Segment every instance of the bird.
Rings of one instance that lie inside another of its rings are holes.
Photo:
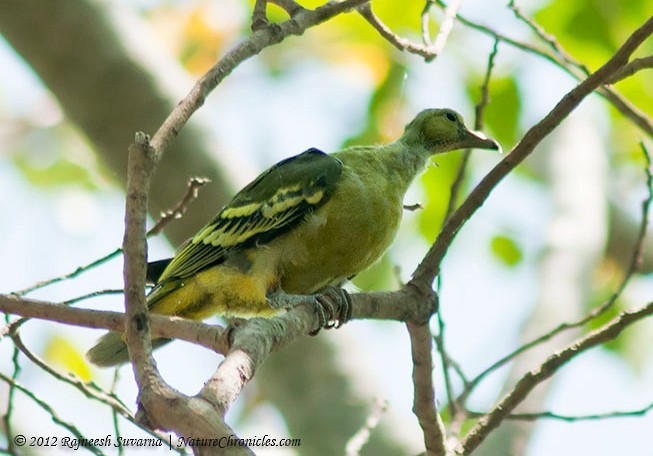
[[[459,149],[480,149],[501,150],[497,142],[467,128],[461,115],[450,109],[426,109],[417,114],[397,140],[384,145],[352,146],[329,155],[313,147],[300,154],[278,162],[247,185],[202,228],[177,251],[173,258],[151,263],[147,275],[156,282],[146,298],[150,312],[199,320],[218,314],[228,318],[272,317],[283,311],[272,304],[271,296],[278,291],[293,295],[311,295],[340,286],[379,259],[395,238],[402,217],[404,196],[414,178],[425,168],[431,156]],[[109,367],[124,363],[130,359],[122,333],[108,332],[87,352],[87,359],[98,367]],[[153,339],[153,348],[162,345],[169,339]]]

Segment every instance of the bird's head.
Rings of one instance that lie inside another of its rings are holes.
[[[482,149],[501,150],[500,145],[495,141],[486,137],[481,133],[467,129],[461,115],[450,109],[428,109],[419,113],[406,127],[401,141],[410,146],[416,146],[426,148],[432,155],[458,149],[477,148]]]

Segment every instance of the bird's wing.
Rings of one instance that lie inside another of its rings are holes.
[[[291,229],[306,218],[311,212],[325,203],[330,197],[342,173],[342,163],[334,157],[313,148],[298,155],[279,162],[241,190],[200,232],[178,252],[159,277],[159,285],[168,279],[188,277],[206,268],[223,262],[228,254],[256,245],[263,245]]]

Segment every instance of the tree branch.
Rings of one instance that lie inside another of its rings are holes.
[[[106,329],[122,333],[125,327],[125,321],[124,314],[119,312],[102,311],[74,308],[65,305],[18,297],[10,295],[0,295],[0,312],[17,315],[27,318],[35,318],[64,324],[91,328]],[[228,342],[224,329],[219,326],[206,324],[202,322],[157,314],[151,314],[151,330],[153,335],[157,337],[170,338],[183,340],[200,345],[220,353],[226,353],[228,349]],[[11,323],[0,331],[0,337],[8,335],[16,323]]]
[[[474,377],[466,386],[462,396],[468,396],[485,377],[521,354],[551,339],[563,331],[583,326],[604,313],[611,308],[621,295],[632,278],[639,269],[643,257],[646,235],[649,223],[650,207],[653,202],[653,175],[651,169],[651,157],[645,146],[641,143],[645,164],[644,168],[646,180],[647,196],[642,202],[642,217],[637,236],[634,244],[628,269],[620,283],[607,299],[600,305],[592,310],[588,315],[576,321],[562,323],[546,333],[522,345],[498,360]]]
[[[520,379],[512,390],[503,397],[490,413],[482,417],[479,421],[462,440],[457,450],[457,454],[469,454],[483,441],[492,430],[496,428],[535,387],[551,376],[566,363],[589,349],[614,339],[620,335],[622,331],[634,323],[653,315],[653,301],[645,306],[635,310],[624,312],[600,328],[589,333],[559,352],[552,355],[543,363],[535,369],[527,373]]]
[[[624,79],[633,75],[637,72],[644,69],[649,69],[653,68],[653,55],[645,57],[634,59],[626,65],[619,71],[614,74],[606,83],[614,84]]]
[[[653,410],[653,403],[639,409],[582,415],[564,415],[549,411],[545,411],[533,413],[516,413],[508,415],[505,419],[512,420],[535,421],[543,419],[551,419],[568,422],[591,421],[620,418],[644,416]],[[481,417],[485,415],[484,413],[474,412],[470,412],[470,416]]]
[[[366,420],[364,425],[349,439],[345,447],[345,456],[358,456],[365,445],[369,440],[371,433],[378,425],[381,417],[387,408],[387,401],[381,400],[377,400],[375,403],[373,408]]]
[[[438,412],[435,405],[435,389],[433,383],[432,335],[428,324],[417,325],[408,321],[406,325],[410,337],[413,369],[414,398],[413,405],[413,412],[417,417],[424,436],[426,451],[427,456],[444,456],[446,452],[446,429]]]
[[[356,8],[359,13],[382,37],[399,50],[422,56],[426,62],[432,61],[443,51],[452,28],[461,2],[460,0],[454,0],[451,5],[445,9],[445,15],[435,40],[432,44],[428,35],[428,13],[431,2],[426,3],[422,17],[424,45],[420,45],[408,39],[401,37],[393,32],[373,11],[371,6],[368,2]]]
[[[616,72],[626,65],[630,56],[645,39],[653,33],[653,18],[649,18],[641,27],[637,29],[605,64],[563,97],[553,109],[539,122],[528,130],[522,139],[504,159],[492,169],[471,193],[465,201],[445,224],[435,242],[414,273],[412,281],[421,282],[420,287],[432,283],[435,277],[439,273],[441,261],[458,231],[483,203],[497,184],[532,152],[537,145],[567,116],[580,104],[582,100],[603,84]]]
[[[370,0],[344,0],[339,2],[332,1],[328,2],[314,10],[300,9],[289,19],[279,24],[271,24],[254,32],[250,37],[223,56],[195,85],[188,95],[182,100],[166,119],[152,138],[151,145],[156,155],[155,162],[159,161],[164,152],[195,111],[201,107],[212,90],[241,63],[266,48],[282,41],[292,35],[301,35],[307,29],[326,21],[339,14],[350,10],[368,2]]]
[[[20,391],[24,394],[50,415],[52,421],[66,429],[78,439],[85,439],[85,437],[73,422],[66,421],[54,410],[48,402],[42,399],[29,389],[20,383],[14,378],[8,376],[0,371],[0,379],[12,387]],[[99,456],[104,454],[96,445],[91,445],[86,448],[92,453]]]

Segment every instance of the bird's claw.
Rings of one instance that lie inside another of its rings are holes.
[[[341,288],[329,287],[322,294],[315,296],[315,310],[318,316],[319,324],[318,328],[309,334],[316,335],[322,328],[327,329],[339,328],[351,319],[352,311],[352,304],[351,297],[348,292]]]

